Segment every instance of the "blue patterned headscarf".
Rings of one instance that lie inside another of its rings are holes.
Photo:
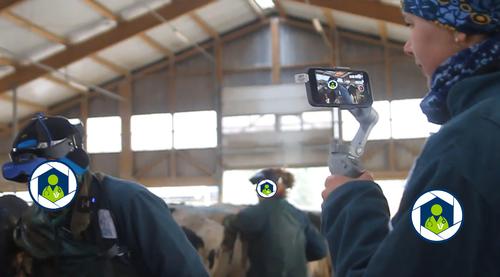
[[[446,103],[448,92],[458,81],[477,74],[484,68],[494,63],[500,62],[500,0],[403,0],[402,5],[405,12],[410,13],[453,31],[457,31],[469,34],[485,34],[489,37],[480,43],[461,51],[449,58],[437,68],[432,77],[430,90],[421,102],[420,107],[431,123],[442,124],[451,118]]]

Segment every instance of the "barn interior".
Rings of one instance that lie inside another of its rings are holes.
[[[320,214],[324,181],[330,173],[327,166],[331,137],[351,141],[359,125],[348,111],[323,107],[312,107],[308,102],[304,84],[296,83],[294,76],[315,67],[347,67],[368,72],[374,99],[373,106],[380,116],[370,135],[362,159],[363,166],[372,172],[388,200],[392,216],[396,212],[412,165],[430,134],[440,127],[427,122],[418,105],[427,88],[426,81],[412,58],[404,54],[403,46],[410,33],[403,20],[399,0],[333,0],[6,0],[0,2],[0,162],[8,162],[14,136],[38,113],[63,116],[84,123],[86,130],[85,145],[91,160],[90,169],[142,184],[172,207],[196,211],[214,206],[230,214],[244,206],[259,203],[255,188],[248,180],[257,171],[264,168],[284,167],[295,176],[296,182],[288,197],[289,202],[302,210]],[[188,222],[198,235],[206,229],[222,231],[221,218],[212,211],[196,219],[176,218]],[[0,196],[14,194],[31,204],[32,200],[26,186],[0,178]],[[331,276],[328,271],[313,276]],[[212,249],[218,247],[219,240],[212,243]]]

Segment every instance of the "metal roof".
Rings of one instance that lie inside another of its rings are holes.
[[[5,89],[12,85],[7,80],[23,80],[16,83],[19,101],[18,114],[20,118],[28,116],[40,108],[53,106],[83,92],[76,84],[64,84],[64,74],[75,77],[86,83],[97,85],[163,58],[170,53],[174,54],[191,47],[196,44],[210,39],[212,35],[207,30],[222,34],[259,19],[259,15],[247,0],[193,0],[187,1],[165,0],[11,0],[6,4],[0,4],[0,88]],[[380,32],[377,22],[381,20],[338,10],[307,4],[300,1],[276,1],[287,15],[309,21],[316,17],[326,25],[325,9],[330,13],[338,27],[356,32],[379,36]],[[66,64],[57,69],[62,73],[56,77],[42,73],[33,74],[32,60],[43,62],[50,61],[54,54],[61,54]],[[91,40],[113,32],[112,36],[117,38],[117,43],[107,42],[109,47],[96,47],[97,51],[78,59],[73,59],[72,55],[83,48],[86,42],[93,46],[99,43]],[[0,93],[0,123],[9,123],[12,119],[11,92],[7,90]],[[408,36],[409,30],[401,24],[386,22],[388,39],[403,42]],[[155,26],[121,40],[120,32],[127,27],[138,29],[141,25]],[[399,4],[399,0],[385,0],[378,4],[396,8]],[[162,23],[154,11],[159,11],[166,15],[171,15],[172,19]],[[206,25],[204,30],[196,20],[197,16]],[[158,22],[152,23],[147,17],[154,18]],[[11,57],[5,50],[9,50],[16,57]],[[180,8],[189,12],[179,13]],[[358,2],[374,2],[367,0],[359,0]],[[310,0],[310,2],[326,2]],[[169,10],[172,5],[177,6]]]

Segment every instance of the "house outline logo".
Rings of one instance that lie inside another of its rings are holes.
[[[414,228],[420,236],[430,241],[437,242],[448,240],[458,232],[462,224],[463,218],[463,213],[462,208],[458,200],[448,192],[440,190],[434,190],[422,194],[416,201],[412,209],[411,216],[412,223]]]
[[[47,161],[36,168],[30,178],[29,185],[29,192],[32,199],[36,204],[46,209],[53,210],[58,210],[63,208],[70,204],[75,197],[78,187],[76,176],[69,166],[59,161]]]

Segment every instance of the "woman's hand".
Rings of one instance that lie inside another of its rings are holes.
[[[332,191],[333,191],[344,184],[350,181],[357,180],[367,180],[374,181],[373,176],[371,172],[367,171],[365,171],[362,175],[356,178],[346,177],[348,176],[336,175],[332,175],[327,177],[325,181],[325,188],[322,193],[323,200],[326,200]]]

